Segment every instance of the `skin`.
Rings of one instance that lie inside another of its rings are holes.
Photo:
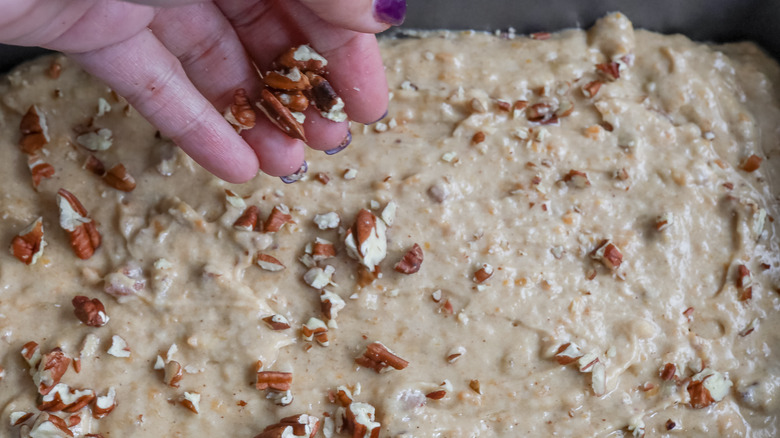
[[[290,46],[307,43],[329,60],[329,80],[345,102],[349,119],[362,123],[373,123],[385,113],[388,101],[387,87],[382,62],[374,34],[390,26],[373,19],[372,0],[148,0],[132,3],[114,0],[0,0],[0,42],[13,45],[40,46],[67,53],[91,73],[100,78],[126,99],[166,136],[173,140],[202,166],[224,180],[237,183],[252,179],[259,170],[273,176],[289,175],[297,171],[303,162],[306,145],[285,135],[258,113],[257,127],[238,135],[220,114],[231,103],[234,89],[245,88],[251,96],[258,96],[261,86],[253,65],[266,71],[273,59]],[[349,122],[333,123],[310,108],[304,125],[311,149],[326,150],[337,147],[347,137]]]

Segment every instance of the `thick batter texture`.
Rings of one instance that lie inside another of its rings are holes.
[[[373,126],[352,125],[354,144],[333,158],[310,150],[308,175],[292,186],[262,175],[243,185],[228,185],[202,170],[108,89],[65,58],[47,58],[18,68],[0,86],[0,215],[0,241],[9,244],[41,216],[45,244],[29,266],[5,251],[0,264],[0,436],[207,437],[253,437],[285,417],[306,413],[319,419],[317,436],[364,436],[360,424],[384,437],[605,436],[777,436],[780,410],[780,266],[777,231],[780,146],[780,68],[752,44],[709,46],[638,30],[621,14],[602,18],[592,29],[522,37],[464,32],[421,34],[381,41],[392,95],[389,116]],[[27,155],[18,147],[23,136],[49,136],[36,158],[52,166],[34,191]],[[72,245],[73,228],[94,223],[103,240],[90,258]],[[121,163],[136,182],[131,192],[127,179],[103,177],[95,158],[108,170]],[[24,135],[19,124],[34,104],[40,123]],[[104,315],[78,299],[83,319],[73,309],[76,295],[101,301]],[[61,374],[45,367],[54,358],[71,359]],[[88,215],[79,214],[61,188],[80,200]],[[260,223],[253,227],[248,208],[256,206]]]

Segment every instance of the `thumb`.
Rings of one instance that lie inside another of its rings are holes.
[[[367,33],[377,33],[385,30],[391,26],[396,26],[402,24],[405,18],[407,5],[405,0],[298,0],[321,18],[326,21],[338,26],[355,31]]]

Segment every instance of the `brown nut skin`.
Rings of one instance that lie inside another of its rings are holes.
[[[102,327],[109,321],[103,304],[98,298],[90,299],[85,296],[77,296],[73,298],[72,303],[74,307],[74,312],[77,318],[87,326],[96,327]]]
[[[276,96],[267,89],[261,91],[261,98],[257,103],[258,107],[272,123],[290,137],[306,142],[307,141],[303,126],[294,118],[289,109],[282,104]]]
[[[72,248],[77,257],[83,260],[89,259],[100,245],[102,240],[100,233],[98,232],[94,219],[84,223],[70,231],[66,230],[69,235]],[[60,189],[57,194],[69,203],[75,212],[85,218],[90,218],[86,209],[74,195],[65,189]]]
[[[337,94],[329,82],[322,76],[311,73],[307,73],[306,76],[308,76],[311,83],[311,88],[308,93],[310,98],[319,111],[328,113],[334,105],[338,102],[338,96]]]
[[[291,69],[292,68],[297,68],[304,72],[312,72],[320,74],[325,72],[326,63],[314,57],[310,59],[303,61],[295,59],[294,53],[302,46],[294,46],[289,49],[278,57],[275,63],[280,66]],[[310,50],[315,53],[314,50],[309,47]]]
[[[310,89],[312,86],[307,76],[298,70],[299,80],[294,80],[280,72],[274,71],[268,72],[263,79],[266,85],[271,88],[284,91],[302,91]]]
[[[136,180],[132,177],[123,164],[119,163],[108,170],[103,176],[104,181],[110,186],[120,191],[129,192],[135,189],[136,185]]]
[[[401,260],[395,265],[394,270],[403,274],[414,274],[420,270],[423,260],[423,252],[421,247],[416,242],[411,249],[405,253]]]
[[[279,92],[275,93],[280,102],[292,111],[297,112],[302,112],[306,110],[309,106],[309,98],[302,92],[298,91],[296,92]]]

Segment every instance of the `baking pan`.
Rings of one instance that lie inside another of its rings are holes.
[[[405,28],[438,29],[467,29],[490,30],[514,28],[520,33],[556,30],[573,27],[588,27],[599,17],[610,11],[622,11],[632,20],[635,26],[665,33],[683,33],[695,40],[720,42],[750,40],[756,42],[776,58],[780,60],[780,28],[776,25],[780,20],[780,1],[772,0],[578,0],[409,0]],[[14,47],[0,45],[0,72],[4,72],[23,61],[45,53],[42,49]]]

